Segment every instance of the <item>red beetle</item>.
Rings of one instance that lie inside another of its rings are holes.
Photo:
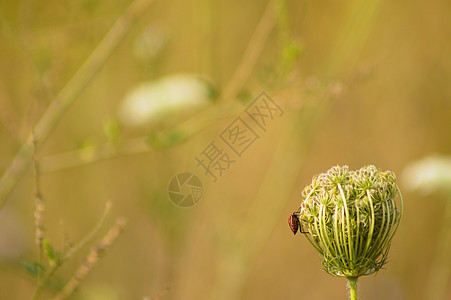
[[[293,213],[289,216],[288,221],[289,225],[294,235],[297,233],[300,228],[300,223],[298,218],[298,214],[300,213]]]

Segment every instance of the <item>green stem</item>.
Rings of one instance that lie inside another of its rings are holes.
[[[35,140],[41,144],[46,140],[65,112],[88,85],[104,65],[108,59],[137,19],[154,0],[134,0],[121,17],[119,18],[85,62],[50,104],[37,123],[32,132],[0,179],[0,208],[1,208],[16,185],[29,166],[33,156],[33,144]]]
[[[350,300],[356,300],[358,299],[357,292],[357,282],[358,278],[356,277],[347,277],[348,281],[348,284],[350,292]]]

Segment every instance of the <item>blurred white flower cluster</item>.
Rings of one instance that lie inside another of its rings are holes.
[[[417,190],[424,194],[440,191],[451,192],[451,157],[440,155],[432,155],[407,165],[402,174],[402,178],[406,188],[412,190]]]
[[[208,82],[197,75],[187,74],[176,74],[140,84],[133,88],[127,93],[118,113],[119,118],[124,125],[131,127],[141,127],[154,124],[169,123],[181,117],[186,117],[193,114],[211,103],[214,97],[214,90]]]

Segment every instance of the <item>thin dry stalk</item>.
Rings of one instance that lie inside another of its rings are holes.
[[[240,62],[224,90],[222,97],[224,101],[232,101],[236,95],[240,90],[249,78],[256,64],[264,45],[276,23],[276,18],[272,1],[269,1],[267,6],[251,38]]]
[[[123,229],[126,224],[125,218],[119,218],[116,223],[96,246],[92,248],[87,258],[83,264],[79,267],[73,276],[58,295],[55,296],[54,300],[60,300],[65,299],[71,295],[80,284],[82,280],[86,277],[96,264],[101,256],[108,250],[115,241]]]
[[[21,177],[28,168],[33,156],[33,140],[39,140],[41,144],[46,140],[63,115],[80,94],[104,65],[113,52],[117,47],[138,17],[149,7],[153,0],[135,0],[124,13],[115,23],[96,48],[77,72],[60,92],[46,110],[34,128],[33,132],[25,142],[3,175],[0,180],[0,208],[1,208]]]
[[[39,166],[37,158],[37,150],[36,152],[37,145],[37,141],[33,133],[33,155],[34,167],[35,189],[34,193],[35,197],[35,210],[34,214],[35,234],[35,242],[38,248],[38,258],[40,264],[42,255],[42,246],[44,237],[43,214],[45,207],[43,200],[42,194],[40,188],[40,173]]]

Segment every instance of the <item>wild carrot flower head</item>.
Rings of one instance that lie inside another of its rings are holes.
[[[337,166],[333,167],[326,172],[314,177],[311,184],[305,188],[302,194],[303,201],[298,211],[291,215],[298,218],[301,232],[305,232],[308,239],[321,255],[324,270],[333,276],[354,277],[371,274],[379,270],[386,262],[392,238],[400,222],[402,211],[397,208],[395,200],[399,192],[395,175],[390,171],[380,172],[373,164],[356,171],[350,171],[347,165],[342,167]]]

